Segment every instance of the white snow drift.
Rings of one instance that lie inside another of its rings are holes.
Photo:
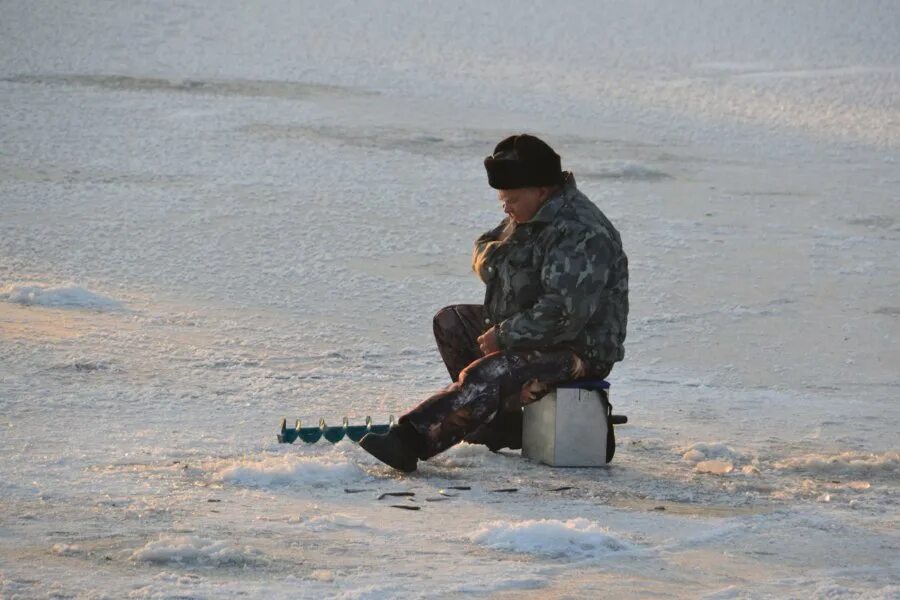
[[[300,488],[307,486],[322,487],[332,484],[342,484],[366,479],[367,475],[359,466],[346,460],[318,457],[303,457],[290,454],[279,456],[268,456],[258,460],[240,460],[222,468],[216,472],[214,480],[252,487],[293,486]]]
[[[344,529],[370,529],[364,519],[341,513],[337,513],[332,515],[324,515],[310,518],[303,521],[304,527],[309,530],[318,532],[325,531],[334,531]]]
[[[9,285],[0,289],[0,300],[25,305],[30,305],[53,308],[81,309],[112,310],[121,308],[122,304],[116,300],[99,295],[77,286],[59,287],[51,287],[37,284],[29,285]]]
[[[257,550],[248,547],[240,548],[232,546],[223,541],[205,539],[194,535],[174,536],[162,535],[158,540],[149,542],[144,546],[134,551],[131,556],[131,560],[138,562],[144,562],[160,564],[171,563],[192,564],[218,566],[233,565],[242,565],[259,562],[263,555]]]
[[[775,464],[776,469],[785,471],[806,472],[822,475],[886,475],[900,471],[900,452],[889,451],[881,453],[848,452],[832,455],[811,454],[787,459]]]
[[[471,541],[494,549],[547,556],[555,558],[598,559],[611,553],[631,549],[628,544],[612,536],[597,523],[583,518],[577,518],[565,521],[546,519],[515,522],[497,521],[487,523],[468,537]]]

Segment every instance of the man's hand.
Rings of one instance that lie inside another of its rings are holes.
[[[501,350],[497,339],[496,327],[492,327],[483,334],[477,338],[480,350],[485,356]]]

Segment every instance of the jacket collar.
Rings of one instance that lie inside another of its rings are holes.
[[[577,191],[574,179],[568,171],[566,182],[560,190],[548,199],[532,218],[528,223],[551,223],[564,203],[574,195]]]

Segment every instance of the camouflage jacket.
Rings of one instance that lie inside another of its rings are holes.
[[[485,326],[497,325],[499,346],[504,350],[568,347],[591,365],[607,365],[623,359],[628,307],[628,268],[619,233],[597,206],[576,188],[571,176],[566,185],[546,202],[529,222],[518,224],[507,218],[497,227],[477,238],[473,254],[473,269],[486,284],[485,311]]]

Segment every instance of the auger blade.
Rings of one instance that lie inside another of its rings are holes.
[[[288,428],[284,418],[281,423],[281,429],[277,436],[278,443],[293,443],[297,438],[308,444],[314,444],[324,437],[328,442],[337,443],[346,437],[355,442],[359,442],[366,434],[371,432],[380,434],[387,433],[395,423],[394,417],[390,414],[388,424],[373,424],[371,417],[367,416],[364,425],[350,425],[348,418],[344,417],[341,426],[328,426],[324,419],[320,419],[318,426],[308,427],[301,427],[301,421],[298,419],[294,428]]]

